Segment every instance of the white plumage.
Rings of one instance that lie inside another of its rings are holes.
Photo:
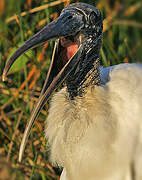
[[[68,98],[68,94],[65,88],[55,94],[50,105],[49,114],[45,124],[47,124],[45,134],[49,141],[51,152],[51,160],[53,164],[64,167],[63,174],[62,172],[61,180],[132,180],[133,170],[135,170],[135,180],[142,180],[142,174],[141,170],[142,164],[142,156],[141,158],[142,150],[142,122],[141,124],[142,115],[142,65],[138,64],[123,64],[114,66],[107,68],[100,68],[102,85],[94,88],[88,88],[87,93],[82,97],[76,97],[74,101],[72,101]]]

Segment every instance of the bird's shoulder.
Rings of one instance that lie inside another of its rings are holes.
[[[131,77],[129,76],[133,76],[135,78],[141,78],[142,80],[141,75],[142,67],[142,63],[122,63],[122,64],[111,66],[104,68],[102,65],[100,68],[100,72],[101,84],[105,84],[111,80],[115,78],[119,78],[119,80],[122,80],[122,76],[123,78],[124,80],[124,75],[126,79],[128,78],[130,79]]]

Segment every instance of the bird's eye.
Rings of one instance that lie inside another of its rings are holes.
[[[74,17],[71,15],[67,17],[69,18],[67,19],[72,19]]]

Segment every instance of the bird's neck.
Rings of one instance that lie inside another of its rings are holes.
[[[77,96],[83,96],[85,93],[87,88],[90,86],[94,87],[95,85],[99,85],[100,83],[100,74],[99,70],[100,62],[100,53],[101,39],[99,40],[98,41],[96,45],[93,42],[93,37],[92,39],[87,38],[85,41],[84,46],[84,50],[82,54],[81,55],[79,62],[76,66],[71,72],[66,81],[67,89],[68,93],[69,91],[69,96],[72,100],[73,99]]]

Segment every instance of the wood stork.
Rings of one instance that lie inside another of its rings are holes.
[[[38,102],[33,111],[29,122],[25,131],[20,150],[19,159],[21,161],[23,152],[31,129],[41,109],[53,91],[58,88],[64,80],[67,86],[54,95],[51,102],[48,116],[46,122],[45,134],[50,145],[51,155],[51,160],[53,164],[57,164],[64,168],[61,176],[61,180],[134,180],[142,180],[142,125],[142,66],[139,64],[123,64],[106,68],[100,67],[100,50],[102,39],[102,35],[103,27],[101,14],[99,10],[91,5],[83,3],[73,3],[63,9],[60,16],[27,41],[12,55],[5,68],[3,74],[3,80],[4,80],[10,67],[19,56],[29,49],[51,40],[56,39],[54,53],[46,80]]]

